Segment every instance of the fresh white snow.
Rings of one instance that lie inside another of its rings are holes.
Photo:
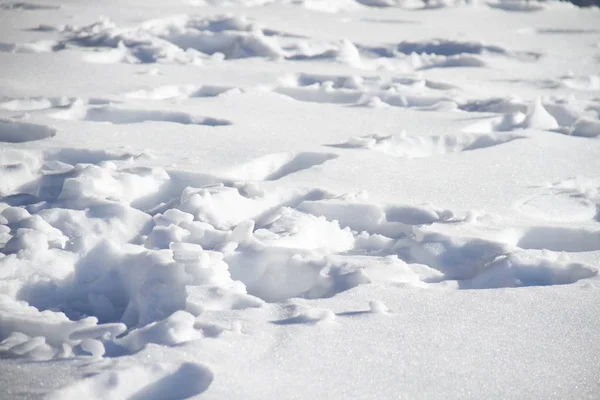
[[[600,385],[600,10],[551,1],[288,0],[0,1],[0,399],[127,399],[242,398],[453,399],[596,398]]]

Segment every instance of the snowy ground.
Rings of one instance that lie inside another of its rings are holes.
[[[600,25],[599,9],[579,9],[567,3],[505,1],[474,4],[381,0],[219,0],[41,1],[0,3],[0,399],[181,399],[186,397],[264,399],[362,398],[451,399],[597,398],[600,388]]]

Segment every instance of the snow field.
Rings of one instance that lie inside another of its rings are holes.
[[[506,1],[488,3],[339,0],[186,1],[172,6],[157,0],[120,12],[110,4],[2,2],[0,12],[6,34],[0,48],[0,250],[0,398],[182,399],[201,395],[216,398],[302,398],[330,396],[350,398],[466,398],[579,397],[595,392],[594,370],[600,350],[595,342],[600,236],[600,107],[595,10],[582,10],[561,3]]]

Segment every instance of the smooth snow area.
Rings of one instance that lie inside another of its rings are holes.
[[[9,399],[327,399],[549,399],[598,398],[600,388],[600,11],[552,1],[489,0],[471,2],[398,0],[251,0],[7,1],[0,1],[0,399]]]

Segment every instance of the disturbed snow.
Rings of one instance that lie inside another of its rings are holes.
[[[598,389],[600,346],[595,338],[598,328],[600,245],[600,96],[598,10],[551,2],[431,3],[386,0],[220,1],[163,2],[156,0],[117,6],[108,2],[1,2],[0,10],[0,260],[0,398],[178,399],[198,396],[217,398],[558,398],[594,396]]]

